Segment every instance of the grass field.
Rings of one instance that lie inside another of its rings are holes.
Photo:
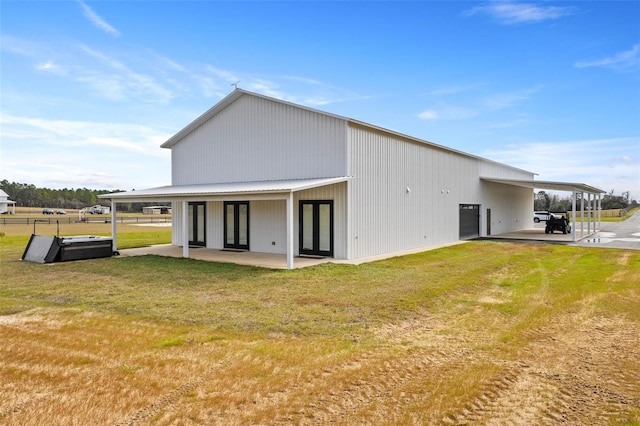
[[[31,229],[15,225],[0,227],[2,282],[0,292],[0,425],[184,425],[305,424],[640,424],[640,251],[546,245],[476,242],[356,266],[329,264],[289,271],[150,256],[101,259],[44,265],[19,262]],[[170,230],[124,225],[118,227],[119,242],[129,247],[168,241]],[[109,234],[108,225],[78,224],[80,234]]]

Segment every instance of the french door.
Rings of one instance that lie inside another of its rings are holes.
[[[319,200],[314,201],[300,200],[299,205],[299,225],[300,229],[299,244],[299,250],[300,254],[323,256],[329,257],[333,256],[333,200]]]
[[[190,202],[188,205],[189,245],[198,246],[206,246],[206,202]]]
[[[224,202],[224,248],[238,249],[243,250],[249,250],[249,201],[242,201],[240,202]]]

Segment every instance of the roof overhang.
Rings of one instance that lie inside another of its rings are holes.
[[[284,199],[290,193],[344,182],[350,179],[349,177],[333,177],[326,178],[270,181],[248,182],[237,182],[189,185],[176,185],[100,195],[99,198],[120,202],[146,202],[156,200],[170,201],[216,199],[225,198],[232,198],[240,196],[249,196],[253,199]]]
[[[505,179],[486,177],[479,178],[484,181],[497,183],[534,189],[539,189],[563,191],[568,191],[572,192],[574,191],[595,194],[605,193],[605,191],[595,187],[581,183],[550,181],[526,180]]]

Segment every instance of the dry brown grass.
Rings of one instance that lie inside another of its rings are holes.
[[[276,271],[175,260],[148,258],[110,259],[55,265],[27,265],[3,258],[1,265],[22,281],[0,285],[0,341],[0,422],[4,425],[148,425],[343,424],[637,424],[640,420],[640,313],[640,252],[507,244],[475,243],[361,266],[327,265],[299,271]]]

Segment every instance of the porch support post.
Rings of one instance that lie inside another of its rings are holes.
[[[112,247],[112,251],[115,252],[117,251],[117,237],[116,239],[117,231],[117,221],[116,202],[112,198],[111,203],[111,225]]]
[[[601,224],[602,210],[601,204],[602,198],[602,194],[600,193],[598,193],[598,230],[601,230],[602,228]]]
[[[189,258],[189,232],[188,225],[189,221],[188,214],[188,201],[182,201],[182,234],[183,254],[183,258]]]
[[[576,204],[577,190],[574,188],[572,200],[572,221],[573,223],[572,228],[572,241],[576,243]]]
[[[291,270],[294,266],[293,262],[294,256],[293,254],[294,250],[294,225],[293,214],[293,192],[291,191],[286,201],[286,220],[287,238],[286,247],[287,265],[287,269]]]
[[[584,192],[581,192],[581,238],[584,237]]]

